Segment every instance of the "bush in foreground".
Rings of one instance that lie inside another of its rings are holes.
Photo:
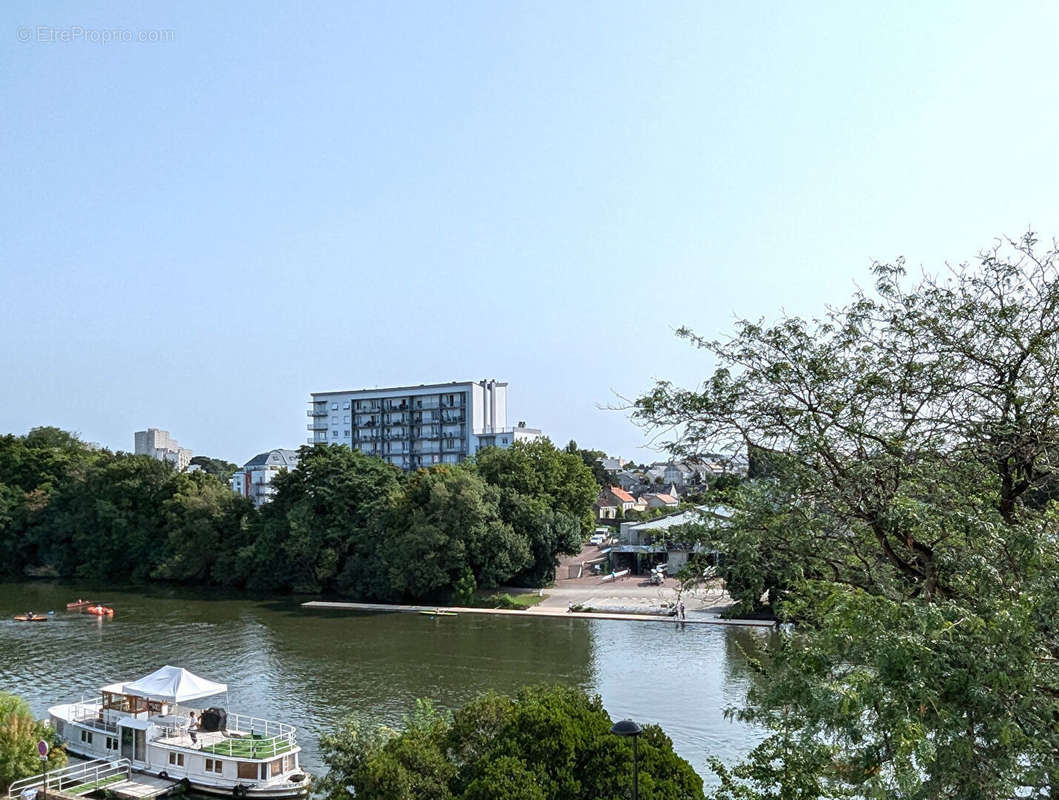
[[[329,771],[319,786],[326,800],[349,800],[355,796],[382,800],[599,800],[632,796],[632,742],[610,733],[612,722],[598,696],[592,697],[577,689],[558,686],[526,687],[513,698],[488,692],[451,715],[440,714],[427,701],[420,701],[400,732],[347,718],[335,732],[321,737],[321,749]],[[702,800],[703,782],[688,763],[674,752],[671,741],[657,725],[647,725],[639,743],[639,796],[644,800]]]

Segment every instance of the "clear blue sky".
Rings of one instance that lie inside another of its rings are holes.
[[[53,423],[114,448],[131,449],[136,428],[163,427],[194,451],[242,462],[264,449],[304,443],[308,392],[485,377],[509,380],[512,415],[553,435],[644,461],[655,458],[626,417],[597,407],[648,389],[656,376],[694,385],[712,365],[671,335],[681,323],[713,336],[728,331],[735,316],[817,313],[868,280],[869,263],[902,255],[931,271],[1031,225],[1048,237],[1059,233],[1059,88],[1055,48],[1059,9],[1055,4],[981,3],[433,2],[101,4],[9,1],[0,12],[0,370],[0,432]],[[162,42],[87,41],[114,30],[172,37]]]

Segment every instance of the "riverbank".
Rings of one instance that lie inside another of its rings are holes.
[[[431,606],[323,601],[309,601],[301,604],[303,608],[374,612],[407,613],[441,612],[453,614],[511,616],[530,618],[596,619],[664,623],[671,625],[679,622],[683,624],[702,625],[773,627],[774,623],[762,620],[727,619],[698,612],[689,612],[685,621],[678,621],[675,616],[623,613],[575,611],[538,606],[524,610],[483,608],[454,606]]]

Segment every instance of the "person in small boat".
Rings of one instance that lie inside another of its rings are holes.
[[[34,618],[34,612],[31,611],[27,611],[25,615],[28,620],[30,620]]]

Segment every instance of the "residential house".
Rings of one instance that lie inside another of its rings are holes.
[[[642,496],[642,499],[646,502],[647,508],[653,509],[656,508],[678,508],[679,502],[676,498],[669,494],[663,493],[649,493]]]
[[[283,469],[293,470],[298,465],[298,451],[286,449],[275,449],[256,456],[246,463],[243,468],[235,472],[230,479],[230,485],[233,491],[242,496],[251,499],[255,507],[259,507],[271,499],[275,491],[271,484],[272,479]]]
[[[641,472],[633,470],[623,470],[615,474],[615,479],[618,485],[626,491],[631,493],[638,490],[642,487],[646,486],[648,482],[646,476]]]
[[[601,521],[606,520],[617,520],[618,505],[604,492],[600,492],[594,505],[596,513],[596,518]]]
[[[637,500],[628,492],[617,486],[611,486],[604,489],[604,494],[618,507],[624,512],[631,510],[637,505]]]

